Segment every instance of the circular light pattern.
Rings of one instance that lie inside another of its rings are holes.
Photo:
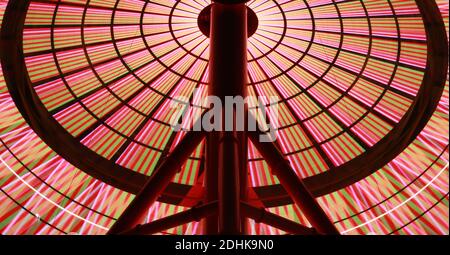
[[[424,94],[432,84],[424,82],[427,48],[426,32],[419,9],[414,2],[404,3],[392,0],[380,10],[378,4],[352,1],[334,2],[260,0],[248,2],[248,7],[255,11],[260,23],[256,32],[249,40],[249,96],[280,97],[279,103],[268,108],[271,115],[276,107],[281,116],[273,122],[278,130],[278,143],[300,176],[312,178],[312,191],[316,194],[328,193],[363,178],[379,167],[374,166],[367,170],[359,169],[380,160],[374,159],[388,147],[379,141],[407,146],[399,140],[419,97],[425,97],[434,105],[436,98]],[[150,174],[181,137],[170,128],[175,104],[191,111],[206,93],[207,81],[208,38],[198,28],[198,14],[208,6],[208,2],[177,1],[164,3],[157,1],[113,1],[102,4],[90,0],[87,4],[31,2],[23,30],[25,62],[34,91],[56,122],[47,125],[61,125],[70,137],[63,139],[78,151],[82,145],[98,154],[105,173],[111,161],[117,164],[118,171],[129,169],[145,176]],[[261,169],[253,166],[261,160],[251,147],[251,174],[256,176]],[[68,161],[77,163],[72,153],[62,148]],[[395,157],[403,147],[385,156],[386,162]],[[121,181],[122,177],[117,176],[112,184],[127,188]],[[277,182],[253,183],[255,187],[273,185]],[[48,44],[35,48],[35,41],[47,40]],[[190,100],[182,102],[173,99],[180,97]],[[127,173],[135,179],[144,177]],[[413,124],[408,130],[417,129]],[[354,177],[357,171],[364,173]],[[429,118],[428,113],[420,118]]]
[[[287,19],[282,6],[276,1],[269,0],[271,1],[250,1],[248,4],[249,8],[255,12],[259,21],[259,25],[255,35],[250,38],[248,44],[249,51],[248,58],[249,62],[255,61],[275,51],[282,42],[287,31]]]
[[[185,104],[172,98],[189,98],[189,110],[199,106],[200,99],[206,95],[207,78],[208,40],[197,27],[198,13],[211,3],[207,1],[151,1],[123,0],[91,1],[31,1],[23,30],[23,52],[30,80],[39,99],[60,126],[65,128],[73,139],[109,162],[113,162],[125,169],[148,176],[184,135],[171,132],[169,124],[171,104]],[[301,177],[311,177],[334,170],[368,152],[400,124],[413,106],[420,94],[427,63],[428,43],[420,12],[414,1],[259,1],[249,1],[248,6],[255,11],[260,23],[254,36],[249,39],[249,93],[253,95],[275,95],[280,98],[279,145]],[[254,148],[250,145],[250,180],[255,189],[254,200],[274,209],[277,214],[286,209],[300,222],[305,222],[299,211],[291,206],[279,208],[290,201],[272,199],[278,195],[284,196],[275,177]],[[189,201],[189,196],[199,196],[203,174],[203,145],[201,145],[174,181],[185,186],[175,186],[176,192]],[[429,166],[442,169],[449,152],[445,148]],[[338,195],[340,199],[358,194],[344,194],[352,189],[361,189],[363,179]],[[344,226],[357,217],[358,208],[346,216],[340,215]],[[388,172],[401,166],[403,161],[398,160],[378,172]],[[182,204],[183,198],[166,197],[166,203]],[[256,224],[255,233],[275,230]],[[322,202],[325,208],[333,207],[327,197]],[[424,138],[413,146],[430,143]],[[394,199],[401,187],[392,189]],[[369,209],[360,217],[374,212]],[[361,232],[371,232],[363,226]],[[384,206],[381,201],[373,207]],[[390,232],[380,228],[379,233]],[[428,188],[437,189],[431,183]],[[438,195],[436,201],[443,201]]]

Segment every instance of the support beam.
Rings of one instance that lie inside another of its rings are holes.
[[[246,132],[238,132],[238,140],[241,141],[240,154],[243,158],[241,161],[240,159],[241,167],[239,179],[240,183],[240,201],[247,202],[249,194],[248,175],[249,175],[248,168],[248,138]],[[249,233],[248,224],[248,219],[242,214],[240,219],[241,223],[241,234],[245,235]],[[247,112],[247,109],[244,110]],[[247,130],[247,127],[244,128]]]
[[[109,231],[108,234],[117,234],[131,229],[141,223],[148,209],[158,198],[171,181],[180,168],[200,143],[205,136],[205,132],[192,132],[187,133],[185,137],[182,140],[168,156],[159,168],[157,168],[139,194],[134,199],[128,207],[115,223]]]
[[[218,204],[217,202],[214,202],[192,208],[186,211],[182,212],[160,219],[144,225],[139,225],[131,230],[120,233],[122,235],[150,235],[158,233],[168,229],[192,222],[194,221],[198,221],[203,218],[217,213]]]
[[[244,216],[248,217],[254,220],[258,223],[263,223],[279,229],[291,234],[302,235],[316,235],[318,234],[316,230],[312,228],[309,228],[300,224],[280,216],[267,211],[263,208],[257,208],[247,203],[243,202],[241,204],[241,210]]]
[[[210,95],[218,97],[224,103],[226,97],[245,96],[247,77],[247,8],[244,1],[213,1],[211,8],[209,77],[210,78],[209,91]],[[216,174],[210,172],[217,170],[219,210],[218,217],[218,234],[241,234],[240,198],[241,194],[240,176],[245,175],[243,165],[247,155],[243,150],[242,140],[236,129],[224,131],[226,121],[230,121],[222,110],[222,130],[217,131],[219,144],[208,144],[213,147],[208,149],[209,155],[217,155],[218,164],[216,169],[208,168],[210,177]],[[236,111],[232,120],[236,121]],[[210,221],[207,225],[214,224]]]
[[[239,142],[237,138],[236,132],[222,132],[219,144],[219,234],[232,235],[240,234],[241,225],[240,220],[240,195],[239,172],[240,167],[239,160],[242,160],[239,156]]]
[[[247,8],[244,3],[232,4],[225,4],[214,2],[211,8],[211,22],[210,45],[209,74],[210,83],[209,90],[210,94],[219,97],[224,102],[226,96],[245,96],[246,92],[247,78],[247,66],[248,62],[247,57]]]
[[[211,132],[207,135],[206,142],[206,157],[205,186],[205,203],[207,203],[218,200],[218,157],[217,146],[219,142],[218,136],[218,132]],[[204,234],[211,235],[218,234],[218,215],[214,214],[206,217],[204,221]]]
[[[305,215],[308,220],[315,229],[321,234],[330,234],[339,235],[339,232],[309,191],[307,189],[302,181],[296,174],[294,170],[278,149],[274,143],[266,143],[260,142],[260,132],[248,132],[249,137],[255,146],[270,166],[273,172],[278,178],[285,189],[289,194]]]

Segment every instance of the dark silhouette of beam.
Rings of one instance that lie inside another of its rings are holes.
[[[274,143],[261,142],[260,139],[261,132],[248,132],[249,138],[267,162],[271,168],[273,173],[276,175],[280,182],[311,224],[320,234],[329,234],[338,235],[339,232],[309,191],[305,186],[301,179],[299,178],[290,164],[284,157],[282,153],[278,149]]]
[[[318,234],[316,230],[312,228],[307,227],[278,215],[267,211],[263,208],[257,208],[247,203],[243,202],[241,204],[241,210],[244,216],[248,217],[252,219],[257,223],[263,223],[279,229],[291,234],[302,235],[316,235]]]
[[[248,38],[247,23],[247,8],[244,1],[214,1],[211,6],[209,80],[209,89],[210,95],[217,96],[224,103],[226,97],[245,96],[247,80],[247,42]],[[209,156],[216,157],[218,161],[217,169],[209,168],[208,173],[218,177],[218,199],[219,203],[218,224],[218,234],[241,234],[243,229],[241,229],[240,202],[241,193],[240,189],[245,187],[241,187],[240,176],[244,176],[247,170],[244,166],[247,158],[246,152],[242,151],[244,141],[239,139],[240,134],[236,131],[236,125],[234,125],[234,131],[224,130],[226,121],[237,120],[235,111],[232,119],[228,119],[222,107],[221,131],[217,131],[218,145],[209,144]],[[217,170],[217,173],[210,173]]]
[[[207,203],[218,200],[218,155],[216,151],[218,142],[219,144],[218,133],[216,132],[211,132],[207,135],[206,142],[206,149],[205,162],[206,166],[205,175],[205,180],[204,184],[205,188],[205,202]],[[206,217],[204,223],[204,228],[203,230],[204,234],[214,235],[218,233],[218,218],[217,214]]]
[[[122,235],[149,235],[158,233],[168,229],[189,223],[195,221],[199,221],[203,218],[217,213],[218,202],[213,202],[203,205],[197,206],[183,212],[178,213],[164,218],[159,219],[143,225],[139,225],[131,230],[120,233]]]
[[[187,133],[181,141],[158,168],[157,168],[143,188],[130,204],[108,232],[108,234],[117,234],[133,228],[137,225],[141,223],[144,216],[148,209],[158,198],[169,184],[180,168],[200,143],[205,136],[205,132],[194,132],[192,131]]]

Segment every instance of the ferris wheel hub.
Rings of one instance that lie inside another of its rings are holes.
[[[205,36],[209,37],[210,35],[210,31],[211,9],[211,5],[209,5],[202,10],[198,17],[197,22],[198,26],[200,30]],[[256,14],[251,8],[247,7],[247,21],[248,37],[250,37],[254,34],[255,34],[258,28],[259,22],[258,18]]]

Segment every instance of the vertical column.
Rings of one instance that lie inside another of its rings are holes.
[[[221,1],[212,3],[211,14],[210,47],[210,60],[209,73],[210,81],[209,90],[210,94],[219,97],[224,104],[226,96],[244,96],[247,82],[247,8],[245,3],[221,3],[226,1]],[[207,150],[209,154],[208,158],[212,155],[217,155],[218,164],[216,169],[209,168],[207,175],[214,176],[213,171],[217,171],[218,183],[218,198],[219,202],[218,225],[218,233],[223,234],[241,234],[241,224],[240,203],[241,191],[240,178],[245,170],[243,161],[247,156],[243,149],[243,143],[242,136],[235,130],[233,131],[219,131],[217,136],[219,140],[217,144],[207,143],[211,147]],[[224,127],[225,115],[222,110],[222,127]],[[207,220],[207,227],[213,224]],[[213,167],[213,163],[207,165]],[[207,178],[207,181],[214,181]]]
[[[208,203],[219,200],[218,199],[218,157],[217,146],[219,142],[218,136],[219,132],[211,132],[207,134],[206,143],[206,158],[205,162],[206,166],[205,175],[205,193],[206,195],[205,202]],[[218,214],[207,216],[204,220],[204,234],[213,235],[218,233]]]
[[[248,185],[248,174],[249,176],[248,167],[248,137],[247,132],[238,132],[238,138],[241,142],[240,147],[240,156],[242,157],[241,164],[240,174],[239,178],[240,182],[240,202],[248,202],[248,194],[249,190]],[[241,234],[248,234],[249,232],[248,218],[242,212],[240,217],[241,225]],[[245,120],[249,119],[248,118],[248,109],[245,105]],[[245,129],[243,130],[248,130],[247,121],[245,121]],[[243,94],[246,95],[246,93]]]

